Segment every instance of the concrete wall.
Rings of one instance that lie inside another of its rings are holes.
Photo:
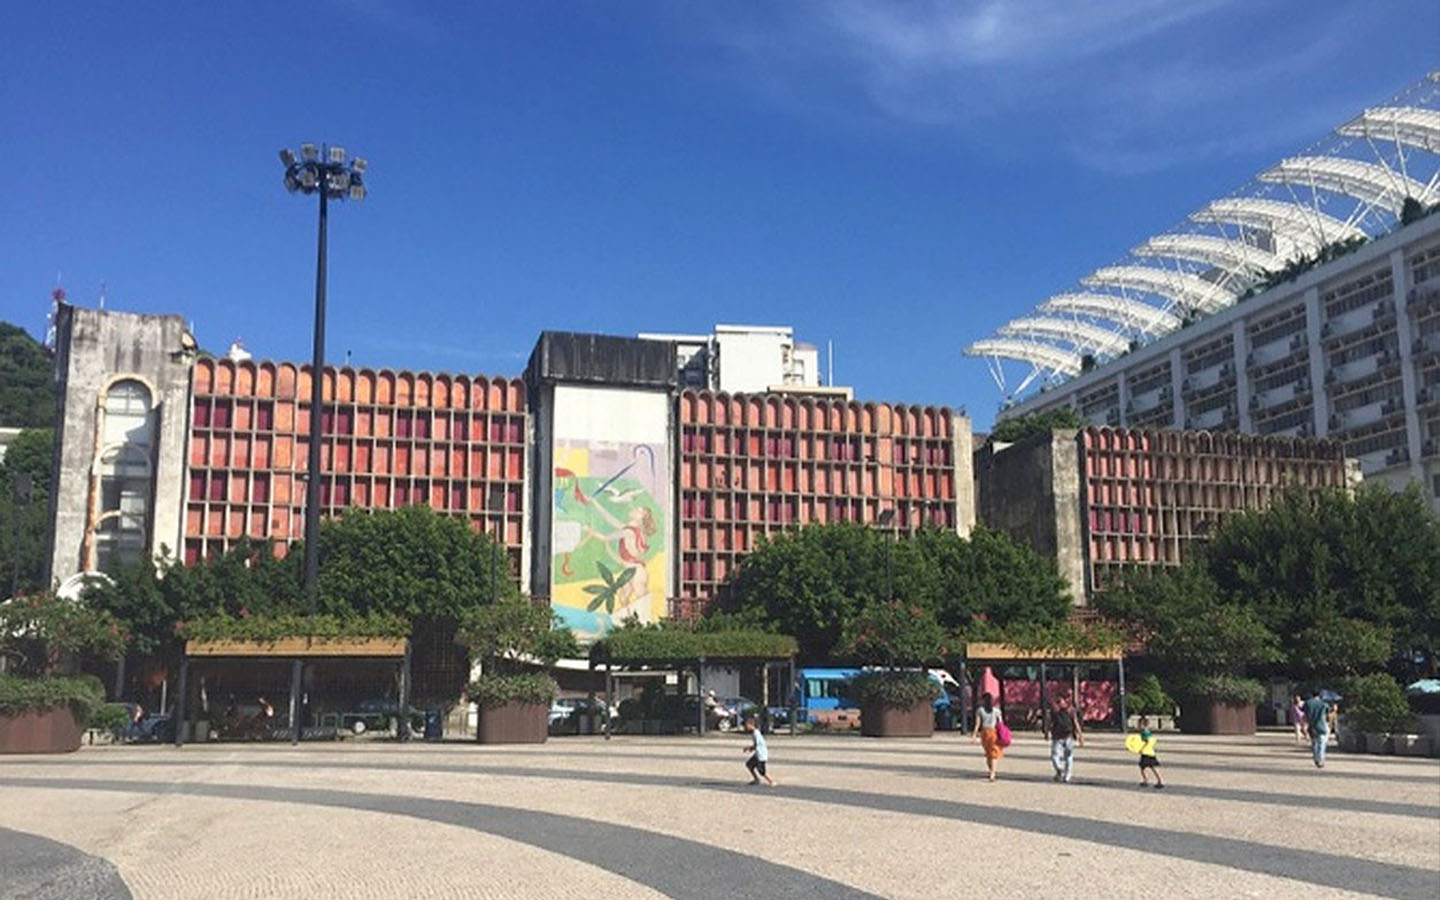
[[[968,537],[977,521],[977,510],[976,487],[972,424],[967,415],[952,415],[953,455],[955,470],[954,478],[956,511],[955,520],[955,530],[961,537]]]
[[[1041,554],[1055,560],[1060,573],[1068,585],[1072,602],[1078,607],[1086,604],[1085,544],[1082,524],[1078,451],[1075,430],[1057,429],[1048,436],[1040,435],[1015,444],[986,444],[973,455],[977,503],[977,521],[1027,544]]]
[[[56,358],[58,421],[50,515],[49,579],[53,584],[94,567],[94,549],[91,528],[100,511],[98,464],[103,450],[103,401],[111,384],[124,379],[137,379],[150,390],[155,432],[152,460],[153,482],[149,505],[147,551],[152,555],[180,548],[184,497],[183,492],[189,405],[189,371],[196,347],[181,317],[100,311],[63,305],[58,309]]]

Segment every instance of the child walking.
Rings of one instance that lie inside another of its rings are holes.
[[[750,773],[752,779],[751,784],[760,784],[762,779],[769,787],[775,787],[775,782],[767,773],[768,750],[765,739],[761,731],[757,729],[754,717],[747,717],[744,721],[744,729],[751,737],[751,742],[743,751],[751,754],[746,762],[746,766]]]
[[[1157,739],[1149,727],[1148,718],[1142,716],[1138,723],[1141,729],[1140,733],[1139,766],[1142,779],[1142,787],[1150,787],[1149,774],[1153,772],[1155,779],[1155,788],[1160,789],[1164,787],[1163,781],[1160,774],[1158,758],[1155,750]]]

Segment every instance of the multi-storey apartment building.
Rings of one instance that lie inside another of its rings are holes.
[[[1339,440],[1168,430],[1092,427],[1077,431],[1063,429],[1014,444],[987,444],[975,453],[979,520],[1026,542],[1054,559],[1071,587],[1072,600],[1081,605],[1130,567],[1179,566],[1194,543],[1203,541],[1225,516],[1237,510],[1262,509],[1281,491],[1293,487],[1308,490],[1355,487],[1361,478],[1357,461],[1347,458]]]
[[[1007,396],[1001,418],[1067,405],[1095,424],[1335,438],[1360,462],[1368,479],[1397,486],[1419,481],[1440,510],[1440,74],[1439,69],[1378,106],[1367,108],[1302,153],[1281,160],[1230,196],[1211,201],[1171,229],[1134,246],[1117,264],[1103,267],[966,350],[984,358]],[[1012,392],[1002,360],[1028,365],[1028,372]]]
[[[679,396],[679,522],[680,574],[676,605],[684,615],[716,598],[722,585],[760,538],[809,523],[843,521],[876,524],[906,532],[925,526],[943,527],[967,535],[973,522],[972,484],[968,474],[971,434],[968,420],[943,407],[857,402],[834,396],[788,393],[750,394],[686,391]]]
[[[324,514],[422,504],[468,521],[474,529],[499,537],[511,557],[505,570],[582,634],[598,634],[624,616],[696,615],[714,600],[728,575],[762,536],[810,522],[855,521],[906,531],[932,524],[967,533],[973,518],[969,422],[945,408],[855,402],[848,390],[783,382],[794,344],[788,329],[747,329],[740,342],[755,353],[718,350],[720,372],[741,382],[782,378],[773,391],[739,394],[680,388],[692,348],[680,341],[545,332],[523,378],[337,367],[324,370],[320,494]],[[52,577],[59,580],[169,551],[191,564],[222,552],[243,538],[273,541],[280,552],[303,535],[306,469],[312,424],[310,367],[287,362],[199,355],[180,318],[61,308],[57,358],[63,377]],[[607,572],[625,583],[598,609],[587,587],[604,583]]]
[[[1435,508],[1440,509],[1440,215],[1432,215],[1268,290],[1010,407],[1002,418],[1062,406],[1076,407],[1088,421],[1115,426],[1236,431],[1248,434],[1334,438],[1360,463],[1368,480],[1401,485],[1413,480],[1422,482]]]

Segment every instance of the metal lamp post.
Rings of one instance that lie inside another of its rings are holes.
[[[285,167],[284,184],[290,193],[319,194],[319,214],[310,414],[310,440],[308,457],[302,588],[310,615],[316,612],[321,494],[321,442],[323,435],[323,381],[326,301],[328,200],[363,200],[366,195],[363,177],[367,162],[361,157],[349,158],[344,148],[304,143],[299,146],[299,157],[287,147],[278,153]],[[290,707],[292,742],[297,743],[300,735],[299,704],[301,660],[293,661]]]

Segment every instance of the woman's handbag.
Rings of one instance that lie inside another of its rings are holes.
[[[996,737],[998,745],[1002,748],[1010,746],[1012,739],[1011,731],[1006,724],[1002,720],[998,720],[996,724]]]

